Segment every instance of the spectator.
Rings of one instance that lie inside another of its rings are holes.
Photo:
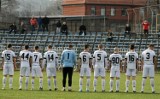
[[[23,21],[21,21],[20,25],[22,35],[26,30],[26,27]]]
[[[56,24],[56,33],[60,33],[61,29],[61,24],[60,19]]]
[[[79,28],[79,32],[80,30],[79,35],[86,35],[86,26],[85,25],[81,25]]]
[[[112,30],[109,30],[108,33],[108,41],[112,42],[113,38],[113,34]]]
[[[42,25],[43,23],[42,28],[43,26],[43,32],[45,32],[45,30],[48,31],[49,19],[46,15],[45,16],[42,20]]]
[[[10,24],[9,31],[9,33],[12,33],[12,30],[15,34],[17,32],[17,28],[14,22],[11,26]]]
[[[36,30],[35,29],[37,25],[37,21],[33,16],[30,20],[30,23],[32,27],[32,32]]]
[[[67,37],[68,33],[68,28],[66,22],[63,22],[61,29],[61,31],[64,35],[65,33]]]
[[[147,20],[145,20],[142,22],[144,33],[145,37],[148,35],[149,29],[150,24],[149,23]]]
[[[131,28],[129,24],[126,24],[124,37],[125,39],[126,35],[129,35],[130,38],[131,34]]]
[[[41,16],[37,19],[38,23],[38,30],[39,32],[42,28],[42,20]]]

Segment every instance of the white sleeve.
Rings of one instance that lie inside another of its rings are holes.
[[[39,57],[41,60],[42,58],[42,54],[40,52]]]
[[[129,57],[128,56],[128,53],[126,53],[125,58]]]
[[[3,51],[1,57],[4,58],[5,56]]]

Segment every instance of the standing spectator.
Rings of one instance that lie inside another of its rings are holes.
[[[112,42],[113,38],[113,34],[112,30],[109,30],[108,33],[108,41]]]
[[[30,19],[30,23],[32,27],[32,32],[36,30],[35,29],[37,25],[37,19],[36,21],[35,17],[33,17]]]
[[[23,21],[21,21],[20,26],[21,31],[22,35],[26,30],[26,27]]]
[[[56,33],[60,33],[61,29],[61,24],[60,19],[56,24]]]
[[[131,28],[129,24],[126,24],[124,37],[125,39],[126,35],[129,35],[130,38],[131,34]]]
[[[142,22],[144,33],[145,37],[148,35],[149,29],[150,24],[149,23],[147,20],[145,20]]]
[[[9,29],[10,27],[9,33],[12,33],[12,30],[15,34],[17,32],[17,28],[14,22],[12,25],[10,25]]]
[[[61,29],[61,31],[64,35],[65,33],[67,37],[68,33],[68,28],[66,22],[63,22]]]
[[[79,28],[79,32],[80,30],[79,35],[86,35],[86,26],[85,25],[81,25]]]
[[[42,20],[42,25],[43,23],[42,28],[43,26],[43,32],[45,32],[45,28],[47,32],[48,31],[49,19],[46,15],[45,16]]]
[[[76,54],[74,50],[72,50],[73,46],[71,45],[70,44],[68,49],[63,51],[61,57],[61,62],[63,66],[63,82],[62,80],[63,84],[63,88],[62,91],[65,91],[66,83],[66,79],[68,74],[68,91],[71,91],[72,89],[71,90],[72,82],[73,68],[76,64]]]
[[[41,16],[37,19],[38,23],[38,30],[39,32],[42,28],[42,20]]]

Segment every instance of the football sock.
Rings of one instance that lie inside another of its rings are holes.
[[[51,89],[51,81],[48,77],[48,88]]]
[[[6,85],[6,77],[3,77],[3,82],[2,80],[3,86],[4,89]]]
[[[90,78],[87,79],[86,90],[89,90],[90,84]]]
[[[146,83],[146,79],[144,77],[142,80],[142,87],[141,91],[145,90],[144,89],[145,83]]]
[[[136,80],[134,80],[133,79],[132,84],[133,91],[136,91]]]
[[[34,79],[31,80],[32,88],[33,90],[34,88]]]
[[[114,80],[110,79],[110,90],[113,90],[113,81]]]
[[[129,87],[130,80],[126,80],[126,84],[125,82],[126,86],[126,90],[128,91],[128,87]]]
[[[116,90],[119,90],[120,81],[118,80],[116,80]]]
[[[102,81],[102,90],[105,90],[105,79],[100,80]]]
[[[13,78],[11,76],[9,79],[9,87],[12,88]]]
[[[81,77],[79,80],[79,87],[81,91],[82,89],[83,79]]]
[[[28,87],[29,77],[26,77],[26,79],[25,84],[26,84],[25,88],[28,89]]]
[[[154,79],[152,78],[150,79],[150,83],[152,90],[153,92],[154,90]]]
[[[96,90],[97,83],[97,79],[94,79],[93,86],[94,86],[94,90]]]
[[[54,88],[57,88],[57,83],[55,77],[53,81],[54,83]]]
[[[22,87],[22,83],[23,77],[19,77],[19,85],[21,89]]]
[[[39,80],[39,84],[42,89],[43,86],[43,78],[40,78]]]

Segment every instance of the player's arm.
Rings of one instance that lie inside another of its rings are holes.
[[[105,69],[109,68],[108,67],[108,64],[107,55],[104,59],[105,63],[104,61],[105,65]]]
[[[122,59],[121,57],[120,64],[120,70],[122,73]]]
[[[124,70],[126,73],[127,65],[127,58],[125,58],[124,61]]]
[[[93,65],[92,68],[93,70],[95,67],[95,61],[96,63],[95,55],[93,55],[92,64]]]
[[[29,59],[30,69],[32,66],[32,56],[31,55]]]
[[[155,56],[154,55],[153,60],[155,71],[157,70],[157,57]]]
[[[77,68],[79,72],[82,64],[82,60],[80,56],[78,59],[78,63],[79,63],[77,67]]]
[[[3,70],[4,62],[4,57],[2,57],[2,68]]]
[[[16,65],[16,57],[13,57],[13,60],[14,68],[16,71],[17,66]]]
[[[89,67],[92,68],[93,68],[92,65],[92,58],[90,56],[89,63]]]
[[[55,61],[57,69],[58,67],[58,55],[56,53]]]

